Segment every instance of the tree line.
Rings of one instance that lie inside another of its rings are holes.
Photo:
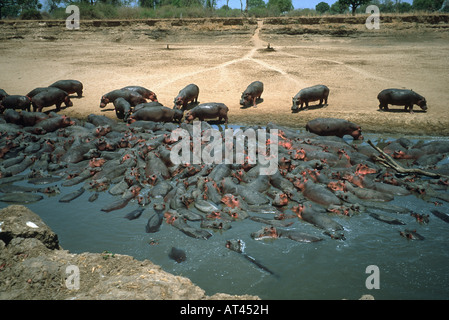
[[[8,18],[13,19],[58,19],[66,17],[65,8],[69,5],[73,4],[80,7],[80,11],[83,19],[121,18],[125,19],[142,18],[206,17],[218,16],[229,17],[251,16],[256,17],[263,17],[284,15],[291,16],[312,15],[358,13],[365,13],[366,6],[373,4],[379,7],[381,13],[404,13],[418,11],[436,12],[434,11],[449,12],[449,0],[413,0],[412,4],[398,0],[339,0],[330,5],[323,1],[317,4],[315,9],[293,9],[292,0],[240,0],[240,9],[230,9],[228,0],[219,8],[216,0],[45,0],[43,5],[39,0],[0,0],[0,19]]]

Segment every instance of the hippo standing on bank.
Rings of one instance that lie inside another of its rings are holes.
[[[128,101],[123,98],[119,98],[115,99],[113,103],[115,109],[116,115],[118,119],[122,119],[126,122],[128,119],[131,113],[131,105]]]
[[[9,95],[0,100],[0,113],[3,113],[5,109],[20,109],[30,111],[31,105],[31,99],[26,96],[18,95]]]
[[[312,133],[322,136],[336,136],[341,138],[345,135],[350,135],[356,140],[362,140],[361,127],[358,125],[349,121],[343,119],[329,118],[318,118],[308,122],[306,125],[306,130]]]
[[[409,109],[410,113],[413,113],[413,105],[415,104],[421,107],[422,110],[427,111],[427,106],[426,99],[422,96],[415,92],[411,90],[401,89],[385,89],[380,92],[377,97],[379,101],[379,110],[388,110],[388,104],[395,105],[405,106],[404,109],[405,110]]]
[[[174,98],[174,108],[180,108],[183,110],[185,110],[189,102],[193,102],[197,103],[198,101],[199,91],[199,87],[194,84],[190,84],[186,86],[186,87],[179,91],[178,95]]]
[[[83,85],[80,81],[76,80],[59,80],[50,85],[49,87],[55,87],[60,89],[68,93],[69,94],[76,93],[78,97],[82,97],[83,91]]]
[[[178,121],[178,122],[182,119],[183,113],[182,111],[177,109],[173,109],[163,106],[157,106],[155,107],[146,107],[142,108],[135,112],[129,117],[128,122],[131,123],[138,120],[150,121],[161,122],[167,122]]]
[[[0,101],[4,99],[4,98],[8,96],[7,92],[5,90],[1,89],[0,90]]]
[[[329,88],[324,85],[315,85],[315,86],[304,88],[299,91],[292,99],[292,104],[291,111],[297,111],[303,108],[303,104],[305,103],[305,109],[307,109],[309,102],[318,101],[319,99],[320,103],[318,104],[322,105],[324,100],[324,104],[327,104],[329,92]],[[300,108],[297,106],[300,105]]]
[[[146,99],[140,94],[134,91],[126,89],[118,89],[107,93],[101,97],[100,108],[104,108],[107,104],[112,102],[112,103],[118,98],[123,98],[127,101],[133,106],[135,106],[138,104],[147,102],[146,101]]]
[[[260,99],[261,95],[263,92],[264,87],[262,82],[259,81],[255,81],[250,84],[242,94],[241,96],[240,105],[242,105],[242,108],[252,106],[257,109],[257,105],[256,103],[257,99]]]
[[[152,91],[144,87],[140,86],[127,86],[121,89],[123,89],[132,91],[136,92],[142,96],[146,99],[148,99],[152,101],[157,101],[157,97],[155,93]]]
[[[70,99],[68,93],[58,88],[53,87],[49,87],[48,90],[43,91],[35,95],[31,100],[33,107],[33,111],[37,111],[42,112],[43,107],[48,107],[56,104],[56,110],[59,111],[62,103],[65,103],[65,107],[74,106]]]
[[[221,103],[212,102],[208,103],[201,104],[188,111],[185,118],[187,123],[192,122],[197,117],[200,121],[204,121],[206,119],[214,119],[218,117],[218,121],[224,120],[227,124],[228,120],[227,114],[229,110],[225,104]]]

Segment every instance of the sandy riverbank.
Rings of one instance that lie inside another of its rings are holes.
[[[381,132],[416,134],[449,135],[449,114],[446,110],[449,97],[447,86],[449,37],[447,15],[437,19],[421,17],[381,20],[381,30],[366,30],[363,17],[326,20],[308,19],[203,19],[123,21],[82,21],[80,31],[66,30],[63,22],[3,22],[0,26],[3,35],[0,39],[0,86],[10,94],[25,94],[36,87],[46,86],[60,79],[76,79],[82,81],[85,87],[83,99],[73,99],[74,106],[60,111],[70,116],[82,118],[91,113],[102,114],[116,118],[111,106],[100,110],[99,103],[102,94],[127,85],[142,85],[156,92],[161,103],[170,107],[179,90],[189,83],[196,83],[200,88],[199,102],[223,102],[230,108],[229,121],[235,124],[265,124],[270,121],[286,126],[302,128],[308,120],[319,117],[335,117],[347,119],[360,124],[365,132]],[[388,113],[378,111],[377,95],[383,88],[411,88],[427,98],[429,110],[424,114],[417,105],[413,114],[403,112],[401,107]],[[291,113],[291,98],[302,88],[319,83],[325,84],[330,88],[329,105],[324,108],[313,107],[295,114]],[[241,109],[238,103],[242,91],[254,80],[261,80],[266,85],[259,108]],[[269,42],[273,50],[265,50]]]

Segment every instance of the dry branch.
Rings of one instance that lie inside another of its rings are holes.
[[[379,148],[373,144],[370,140],[366,141],[377,151],[382,155],[382,157],[374,156],[374,160],[378,162],[387,167],[389,167],[400,173],[409,174],[416,174],[423,175],[434,178],[444,178],[448,179],[449,176],[439,174],[431,172],[428,172],[418,168],[405,168],[400,165],[389,155],[384,152]]]

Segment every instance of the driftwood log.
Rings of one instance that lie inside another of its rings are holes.
[[[377,151],[382,155],[380,156],[374,156],[373,159],[381,164],[385,166],[393,169],[399,173],[408,174],[417,174],[426,176],[437,179],[442,178],[449,179],[449,176],[431,172],[425,171],[421,169],[417,168],[405,168],[398,164],[394,159],[372,143],[371,140],[366,141]]]

